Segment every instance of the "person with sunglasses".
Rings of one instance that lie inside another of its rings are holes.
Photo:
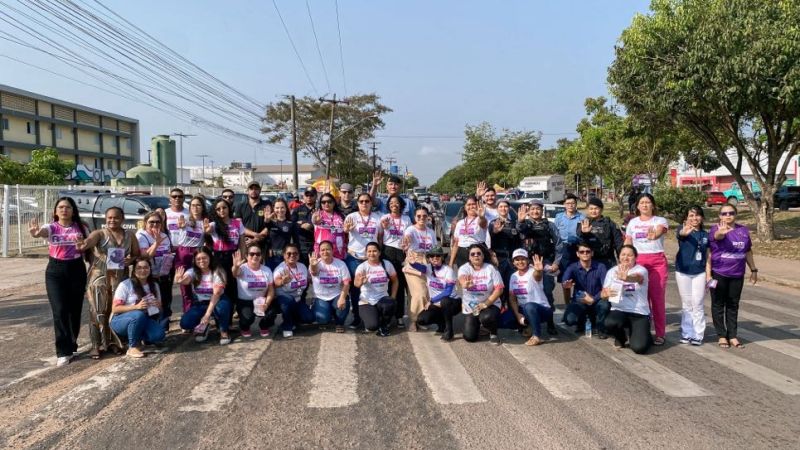
[[[194,256],[198,249],[205,244],[206,238],[204,230],[204,223],[209,217],[204,196],[196,195],[190,201],[188,218],[177,214],[176,222],[177,232],[170,231],[170,238],[175,251],[174,268],[182,267],[186,269],[192,267]],[[188,311],[192,303],[191,289],[187,286],[181,284],[180,288],[183,312]],[[169,222],[169,210],[167,213]],[[181,199],[184,194],[180,193]]]
[[[243,338],[248,338],[252,336],[251,329],[257,315],[262,317],[259,324],[259,332],[261,337],[269,337],[270,329],[279,310],[275,305],[274,299],[275,295],[273,273],[268,267],[262,264],[263,251],[258,243],[252,242],[246,247],[246,260],[238,251],[234,255],[234,263],[232,272],[237,281],[238,299],[236,304],[239,320],[240,331]]]
[[[463,337],[468,342],[474,342],[478,340],[481,325],[489,330],[491,343],[500,345],[501,341],[497,333],[500,316],[501,298],[504,287],[500,273],[495,267],[486,261],[489,257],[489,253],[483,244],[475,243],[468,247],[469,262],[459,268],[457,274],[462,290],[462,298],[461,305],[464,318],[464,326]]]
[[[291,217],[297,229],[298,243],[301,252],[300,261],[307,265],[308,262],[308,255],[314,250],[314,226],[312,220],[316,207],[315,207],[318,191],[312,186],[308,186],[303,195],[303,204],[292,211]]]
[[[338,209],[335,197],[329,193],[323,193],[320,199],[320,210],[315,211],[312,215],[312,222],[314,226],[314,253],[319,254],[319,246],[324,240],[333,244],[333,256],[338,259],[344,260],[347,254],[346,237],[344,229],[344,217]]]
[[[395,305],[394,298],[397,294],[398,286],[397,275],[392,265],[387,261],[381,259],[380,246],[377,242],[368,242],[365,247],[367,259],[356,268],[354,279],[354,283],[359,290],[359,299],[358,308],[360,312],[359,317],[363,318],[364,326],[367,331],[376,331],[377,335],[384,337],[389,336],[389,326],[394,315]]]
[[[372,197],[366,193],[362,193],[357,197],[358,211],[347,216],[343,224],[344,232],[348,234],[348,252],[345,262],[351,273],[351,277],[355,280],[355,270],[367,259],[366,250],[366,245],[371,242],[380,242],[381,238],[380,214],[372,211]],[[357,329],[363,326],[360,316],[360,308],[353,308],[353,320],[350,325],[350,329]],[[360,298],[359,287],[354,282],[350,289],[350,299]]]
[[[354,190],[352,185],[348,183],[344,183],[339,187],[340,195],[340,201],[338,207],[339,210],[344,217],[356,211],[357,209],[357,204],[354,200],[353,196],[354,194]]]
[[[544,291],[543,284],[544,262],[541,256],[533,255],[533,265],[526,250],[518,249],[513,252],[512,259],[516,271],[511,276],[508,287],[509,295],[509,303],[519,325],[523,327],[527,324],[531,328],[525,330],[524,334],[531,337],[525,344],[529,346],[539,346],[543,341],[541,337],[541,322],[547,322],[552,316],[553,310],[548,301]]]
[[[450,250],[450,254],[449,265],[457,269],[470,262],[469,249],[473,244],[486,243],[488,222],[484,214],[483,208],[479,206],[478,198],[470,194],[465,201],[464,206],[465,216],[455,224]]]
[[[274,201],[273,211],[267,223],[267,227],[269,236],[268,243],[269,249],[265,260],[268,267],[273,271],[283,260],[283,253],[286,245],[298,242],[298,235],[296,225],[291,219],[289,215],[289,208],[286,200],[279,198]]]
[[[324,240],[318,244],[319,253],[310,255],[309,269],[311,274],[314,294],[313,310],[316,321],[319,325],[326,325],[335,321],[335,331],[342,334],[345,330],[344,325],[350,309],[350,303],[348,299],[349,287],[351,283],[350,273],[345,263],[340,259],[334,257],[333,245],[330,241]]]
[[[231,189],[227,188],[222,191],[222,192],[219,198],[228,201],[232,209],[235,205],[235,192]]]
[[[133,276],[121,282],[115,290],[113,297],[112,315],[110,319],[110,325],[116,335],[120,338],[127,338],[128,346],[126,356],[132,358],[141,358],[147,355],[140,350],[141,343],[159,344],[163,342],[166,336],[166,331],[157,319],[161,303],[161,296],[159,286],[152,274],[150,259],[138,259],[133,267]]]
[[[637,247],[637,262],[648,270],[648,295],[655,334],[654,345],[659,346],[665,344],[666,324],[666,287],[668,275],[668,264],[664,249],[665,235],[669,228],[668,221],[664,218],[656,215],[656,205],[654,197],[647,193],[642,193],[637,200],[636,206],[637,216],[631,219],[626,228],[625,235],[625,243]]]
[[[416,209],[414,225],[405,228],[400,247],[405,250],[405,259],[403,269],[410,296],[409,312],[410,326],[411,331],[417,331],[418,316],[431,301],[428,276],[426,256],[432,249],[438,245],[435,233],[428,225],[429,211],[421,206]]]
[[[422,278],[426,282],[427,294],[414,323],[421,327],[436,326],[436,331],[443,333],[442,339],[448,334],[452,339],[452,331],[446,328],[445,314],[449,314],[452,326],[452,317],[456,315],[460,309],[460,305],[456,308],[450,308],[446,313],[443,305],[446,298],[455,297],[456,274],[451,267],[443,264],[444,252],[438,245],[427,252],[428,264],[424,266],[424,273],[408,263],[402,270],[409,275]]]
[[[605,320],[611,305],[600,297],[607,271],[605,265],[593,259],[593,250],[588,243],[581,241],[576,246],[576,254],[578,261],[569,265],[565,271],[563,278],[564,290],[573,292],[565,311],[564,322],[569,326],[575,326],[577,334],[584,333],[587,316],[591,322],[593,333],[596,329],[599,339],[607,339],[607,332],[605,326]]]
[[[225,295],[225,288],[227,280],[225,272],[218,267],[211,250],[202,246],[194,256],[193,267],[187,270],[181,267],[176,269],[174,283],[177,284],[191,286],[193,293],[193,303],[191,307],[181,318],[180,327],[185,330],[196,330],[195,341],[199,343],[207,341],[210,329],[209,323],[213,314],[220,332],[220,345],[226,345],[231,343],[231,338],[229,332],[233,306],[231,300]],[[236,285],[232,280],[230,284]]]
[[[301,297],[308,288],[309,274],[306,264],[299,262],[300,252],[298,246],[294,244],[288,244],[284,250],[284,261],[274,270],[274,280],[276,300],[280,308],[283,319],[281,327],[283,338],[290,339],[294,336],[295,323],[308,324],[314,322],[314,314],[308,304]]]
[[[88,296],[90,325],[89,329],[92,346],[88,355],[93,359],[100,359],[102,352],[112,350],[116,353],[122,353],[122,344],[114,340],[108,323],[112,308],[113,294],[120,282],[129,277],[129,268],[140,254],[139,246],[133,232],[122,227],[125,219],[123,211],[118,207],[111,207],[105,211],[105,227],[94,231],[84,240],[77,244],[80,251],[93,250],[94,257],[89,271],[88,284]]]
[[[173,269],[174,258],[170,236],[162,231],[162,217],[154,211],[144,216],[145,228],[136,232],[136,238],[143,258],[152,262],[150,275],[157,282],[160,291],[161,311],[159,321],[166,331],[169,327],[169,320],[172,314],[172,291],[174,274]],[[185,233],[175,233],[180,238]]]
[[[628,345],[635,354],[643,354],[648,351],[653,342],[652,336],[650,332],[650,311],[648,297],[648,270],[637,263],[638,252],[634,246],[626,244],[621,249],[619,255],[619,264],[609,270],[606,275],[600,296],[609,302],[611,310],[605,319],[605,326],[608,333],[615,337],[614,346],[618,351]]]
[[[392,194],[386,201],[390,213],[381,216],[380,221],[383,238],[383,249],[382,258],[389,261],[393,266],[397,274],[399,286],[397,295],[395,299],[396,303],[395,311],[397,322],[402,324],[405,311],[407,282],[402,270],[406,255],[403,245],[403,236],[406,229],[411,226],[411,221],[407,215],[401,214],[406,205],[404,199],[397,194]],[[416,320],[417,310],[413,315],[409,310],[410,324],[412,331],[416,331]],[[427,289],[422,289],[423,296],[427,294]],[[424,303],[418,302],[419,306]]]
[[[719,223],[713,225],[709,231],[711,255],[706,268],[707,279],[710,283],[710,289],[712,304],[711,310],[714,327],[719,338],[718,345],[723,348],[733,347],[738,348],[745,347],[738,339],[738,312],[741,293],[744,284],[745,266],[750,268],[750,281],[754,286],[758,280],[758,270],[755,265],[749,229],[745,226],[736,223],[737,208],[727,203],[721,207],[719,214]]]

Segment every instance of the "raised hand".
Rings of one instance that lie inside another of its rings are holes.
[[[316,224],[315,225],[320,223],[321,219],[321,216],[320,211],[316,210],[315,209],[312,215],[312,223]]]
[[[683,226],[680,233],[683,236],[687,236],[691,234],[694,229],[695,228],[688,224],[688,221],[684,221]]]
[[[467,275],[462,275],[464,276],[459,277],[459,280],[465,290],[471,288],[473,284],[471,276]]]
[[[309,265],[313,267],[318,265],[319,262],[319,258],[316,252],[311,252],[309,255]]]
[[[183,215],[179,215],[177,221],[177,226],[181,229],[185,228],[186,224],[186,221],[184,216]]]
[[[185,275],[185,271],[186,271],[185,267],[180,266],[176,268],[175,273],[174,281],[177,285],[178,284],[182,281]]]
[[[478,216],[482,218],[485,217],[485,209],[482,203],[478,208]]]
[[[136,257],[133,256],[129,254],[125,256],[124,261],[124,265],[127,266],[133,265],[136,260]]]
[[[497,218],[493,223],[493,229],[495,233],[499,233],[503,228],[505,223],[504,219],[500,218]]]
[[[589,219],[584,219],[581,223],[581,232],[584,233],[590,233],[592,229]]]
[[[203,221],[203,228],[205,233],[210,234],[212,231],[212,227],[210,222],[208,218],[204,218]]]
[[[528,205],[527,205],[522,204],[519,208],[518,214],[519,218],[520,221],[524,220],[527,218],[529,209]]]
[[[349,233],[351,231],[355,228],[355,223],[353,219],[354,218],[348,217],[344,222],[343,229],[345,233]]]
[[[627,264],[619,264],[617,270],[617,277],[619,280],[626,281],[628,278],[628,274],[630,269]]]
[[[372,185],[377,186],[381,184],[383,180],[383,175],[381,171],[380,170],[376,170],[373,174],[373,178]]]
[[[476,184],[476,197],[480,200],[487,190],[486,182],[485,181],[481,181]]]
[[[381,225],[384,229],[388,229],[390,224],[389,217],[387,216],[385,216],[381,218]]]
[[[367,283],[368,279],[367,274],[366,272],[361,272],[356,274],[357,279],[359,280],[359,284],[363,285]]]
[[[647,239],[650,240],[654,240],[658,239],[657,225],[653,225],[648,228],[647,235]]]
[[[29,223],[29,231],[31,235],[36,235],[39,231],[40,227],[39,222],[37,217],[33,217]]]
[[[244,259],[239,251],[235,251],[233,255],[233,262],[234,266],[239,267],[241,267],[244,263]]]
[[[534,255],[533,258],[533,266],[534,270],[541,272],[544,270],[544,266],[543,259],[542,257],[538,255]]]

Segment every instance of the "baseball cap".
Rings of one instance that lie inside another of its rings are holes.
[[[305,189],[304,194],[312,195],[316,195],[317,193],[317,191],[315,187],[311,186]]]
[[[256,187],[261,188],[260,184],[258,181],[252,180],[254,181],[249,182],[247,186],[248,189],[255,186]]]
[[[537,199],[534,199],[529,202],[530,207],[531,206],[538,206],[543,208],[544,205],[542,201]]]
[[[521,249],[516,249],[512,254],[512,260],[517,258],[520,257],[527,259],[529,258],[528,252],[524,249],[520,248]]]
[[[426,255],[429,256],[444,256],[444,252],[442,247],[441,246],[437,246],[428,251]]]
[[[340,187],[339,191],[348,191],[352,193],[353,191],[353,187],[351,184],[347,183],[343,183]]]

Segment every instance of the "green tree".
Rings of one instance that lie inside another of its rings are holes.
[[[757,221],[758,238],[765,241],[774,240],[773,193],[786,179],[786,171],[792,157],[798,153],[800,137],[800,69],[796,63],[800,58],[800,0],[652,0],[650,14],[636,16],[630,26],[622,33],[614,61],[609,70],[609,83],[613,93],[632,115],[642,122],[670,121],[689,130],[709,148],[740,184]],[[761,201],[757,202],[742,173],[745,162],[750,168],[754,179],[761,189]]]
[[[445,172],[430,188],[433,192],[455,194],[457,193],[470,192],[470,191],[465,180],[465,170],[463,164],[454,167]],[[475,186],[473,183],[472,187],[473,191]]]
[[[25,166],[17,161],[14,161],[6,155],[0,155],[0,184],[18,184],[22,183],[23,175],[25,171]]]
[[[348,104],[337,104],[335,116],[331,173],[341,178],[357,177],[366,166],[367,155],[359,148],[358,144],[373,137],[376,130],[382,129],[385,125],[381,117],[393,110],[380,103],[380,97],[374,93],[347,97]],[[298,147],[303,154],[311,158],[321,167],[326,168],[328,163],[327,152],[330,135],[331,104],[321,102],[317,99],[309,97],[296,99],[296,118]],[[262,133],[266,134],[268,142],[276,144],[290,142],[292,132],[291,105],[290,100],[281,100],[267,105]]]
[[[48,185],[63,185],[67,177],[74,168],[74,163],[60,159],[56,150],[50,147],[33,150],[31,156],[31,161],[25,164],[18,163],[5,156],[0,156],[0,183],[7,184]]]

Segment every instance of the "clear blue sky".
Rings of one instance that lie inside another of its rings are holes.
[[[536,130],[546,133],[571,133],[583,115],[583,100],[590,96],[607,95],[606,76],[616,40],[637,12],[646,12],[649,1],[598,0],[532,1],[428,1],[408,0],[401,2],[339,0],[347,94],[375,92],[395,111],[386,117],[387,128],[379,133],[379,155],[395,157],[425,183],[432,183],[445,171],[460,162],[464,125],[488,121],[497,128]],[[271,1],[132,1],[104,0],[105,4],[218,78],[266,104],[285,94],[316,95],[301,69]],[[200,135],[185,142],[185,165],[200,165],[196,154],[210,154],[216,165],[234,160],[252,161],[255,155],[258,163],[290,164],[290,152],[273,147],[261,148],[240,141],[224,139],[151,108],[0,57],[0,83],[140,119],[143,161],[152,135],[181,131]],[[319,95],[336,92],[340,98],[345,92],[341,73],[334,0],[309,0],[331,86],[329,90],[316,49],[304,0],[280,0],[276,1]],[[71,76],[84,77],[57,61],[0,39],[0,52]],[[542,144],[551,146],[561,135],[545,135]],[[398,138],[408,136],[454,136],[458,138]],[[0,31],[13,31],[8,24],[0,21]]]

